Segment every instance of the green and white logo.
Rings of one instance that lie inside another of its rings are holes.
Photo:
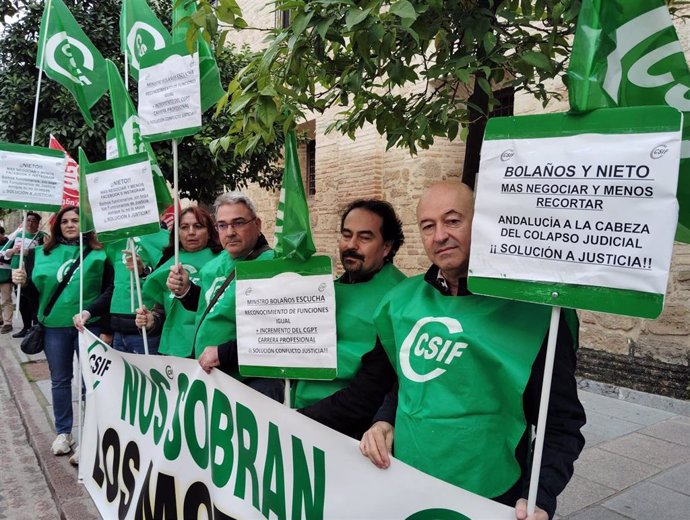
[[[624,61],[628,62],[628,56],[636,47],[649,38],[660,36],[662,32],[674,27],[665,5],[636,17],[621,26],[615,31],[617,46],[607,57],[607,70],[603,85],[604,89],[616,103],[620,103],[620,88],[623,78]],[[690,100],[684,98],[690,87],[680,83],[669,70],[673,70],[673,62],[666,59],[677,54],[676,58],[684,61],[684,55],[679,41],[676,39],[653,49],[647,48],[648,53],[633,57],[634,61],[627,71],[627,80],[638,87],[652,89],[674,85],[664,93],[666,103],[681,111],[690,111]]]
[[[166,40],[158,30],[146,22],[136,21],[132,26],[128,33],[126,40],[127,44],[127,49],[131,58],[131,66],[138,70],[139,68],[139,58],[149,51],[161,49],[166,46]]]
[[[95,61],[93,55],[86,45],[62,31],[50,37],[46,44],[46,54],[47,66],[55,72],[63,76],[74,83],[86,86],[90,86],[92,82],[87,76],[84,69],[93,73]],[[73,49],[77,49],[81,55],[81,64],[78,64]],[[65,67],[69,67],[76,74],[73,74]]]
[[[423,383],[434,379],[445,373],[449,365],[455,360],[461,357],[468,344],[449,337],[464,332],[459,320],[447,317],[426,317],[417,321],[403,342],[399,353],[402,372],[409,381]]]
[[[76,261],[75,259],[70,259],[63,263],[59,268],[56,275],[58,283],[61,283],[66,275],[70,268]]]
[[[210,287],[206,292],[204,296],[207,306],[213,297],[213,296],[220,286],[222,286],[226,278],[227,277],[221,276],[215,278],[212,283]],[[219,300],[223,298],[224,294],[220,296]]]

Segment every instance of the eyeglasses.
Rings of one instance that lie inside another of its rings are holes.
[[[229,228],[239,230],[248,224],[257,219],[254,216],[252,219],[246,220],[242,218],[235,219],[228,223],[224,222],[218,222],[214,227],[219,231],[225,232]]]

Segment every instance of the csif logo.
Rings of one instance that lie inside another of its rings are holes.
[[[650,152],[650,158],[655,160],[663,157],[668,151],[668,147],[665,145],[660,145],[656,147]]]
[[[87,77],[83,69],[93,72],[94,68],[94,57],[91,51],[80,41],[68,35],[63,31],[52,36],[46,44],[45,48],[47,67],[75,83],[86,86],[92,85],[92,81]],[[82,54],[82,66],[77,65],[73,50],[76,49]],[[69,66],[76,76],[62,66],[57,60],[68,59]]]
[[[204,296],[205,296],[205,300],[207,305],[209,304],[215,293],[225,281],[226,277],[221,276],[215,278],[212,283],[210,287],[206,292]],[[224,294],[219,297],[219,302],[224,296]]]
[[[132,26],[127,36],[126,42],[129,53],[131,57],[131,64],[134,69],[140,70],[139,58],[145,54],[148,50],[158,50],[164,48],[166,44],[164,37],[160,32],[150,25],[144,22],[136,21]],[[149,47],[152,42],[152,48]]]
[[[461,357],[468,344],[447,337],[463,332],[460,322],[453,318],[445,317],[426,317],[417,321],[403,342],[399,353],[401,369],[406,378],[414,382],[423,383],[434,379],[445,373],[448,366],[456,359]],[[426,364],[431,361],[441,365],[423,373],[416,371],[413,365],[413,359],[419,360],[416,364]],[[438,332],[439,327],[433,324],[440,324],[446,331]]]
[[[506,149],[500,156],[500,161],[504,162],[508,161],[513,158],[515,154],[514,150],[510,149]]]
[[[75,259],[70,259],[63,263],[58,269],[56,275],[58,283],[61,283],[66,275],[70,268],[76,261]],[[74,271],[76,272],[79,268]]]
[[[616,29],[615,35],[616,47],[607,57],[607,69],[603,84],[604,89],[616,103],[620,102],[620,88],[623,77],[623,61],[642,42],[653,36],[662,37],[658,33],[668,30],[673,31],[672,21],[666,6],[662,5],[643,14],[625,23]],[[654,68],[658,68],[658,64],[670,57],[676,55],[677,59],[685,63],[683,52],[679,41],[675,40],[653,49],[643,55],[635,57],[634,62],[627,71],[627,79],[636,86],[650,89],[671,86],[664,95],[665,103],[683,112],[690,111],[690,100],[684,96],[690,91],[690,87],[682,84],[676,80],[671,72],[658,73],[656,69],[653,75],[650,71]]]

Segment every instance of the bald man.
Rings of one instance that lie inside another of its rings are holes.
[[[537,421],[550,312],[549,307],[475,295],[466,290],[474,200],[470,188],[458,182],[442,182],[432,186],[421,196],[417,209],[417,221],[425,251],[432,265],[426,273],[401,282],[386,295],[373,318],[378,335],[376,348],[364,357],[362,368],[351,385],[314,409],[304,411],[327,424],[337,424],[357,400],[369,399],[373,407],[398,379],[399,391],[389,394],[371,429],[363,437],[359,449],[379,467],[388,468],[391,449],[397,458],[429,474],[480,495],[516,507],[516,519],[547,520],[554,516],[557,497],[573,474],[573,464],[585,444],[579,429],[585,424],[584,410],[578,399],[574,375],[577,320],[573,312],[564,312],[559,332],[537,503],[536,513],[527,517],[525,500],[529,487],[529,430]]]

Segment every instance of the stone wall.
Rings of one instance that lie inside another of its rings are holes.
[[[407,274],[422,272],[429,265],[417,232],[415,214],[416,200],[425,187],[437,180],[461,176],[464,145],[459,139],[454,142],[439,140],[432,148],[412,158],[407,151],[396,149],[385,152],[385,142],[371,126],[365,126],[356,136],[356,141],[334,133],[325,136],[324,131],[331,119],[329,114],[314,117],[316,144],[316,195],[309,197],[312,225],[318,252],[336,257],[340,210],[350,201],[359,197],[380,197],[391,201],[404,224],[406,242],[395,261]],[[644,372],[649,375],[638,385],[640,389],[678,397],[689,398],[687,385],[690,360],[690,246],[676,243],[665,308],[659,320],[642,320],[598,313],[581,312],[581,344],[584,352],[580,359],[583,374],[616,384],[624,384],[616,374],[628,371],[631,376],[624,381],[625,386],[634,387]],[[566,90],[561,82],[548,86],[564,94],[562,101],[551,103],[545,108],[530,95],[516,95],[515,115],[567,111]],[[277,195],[252,186],[250,192],[257,202],[264,220],[264,230],[271,241]],[[250,25],[266,26],[274,23],[274,14],[268,9],[259,10],[254,6],[263,2],[240,1]],[[690,36],[690,28],[680,25],[678,30],[686,50]],[[255,30],[241,39],[253,45],[260,41]],[[664,382],[663,374],[672,379],[674,383]],[[257,22],[251,17],[258,13],[260,17]],[[665,365],[674,369],[662,370]]]

